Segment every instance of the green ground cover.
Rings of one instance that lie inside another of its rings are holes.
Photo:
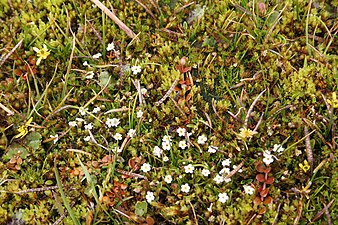
[[[186,0],[134,0],[96,1],[36,0],[32,1],[0,0],[0,224],[266,224],[337,224],[338,218],[337,118],[338,50],[338,1],[304,0],[269,1],[203,0],[194,2]]]

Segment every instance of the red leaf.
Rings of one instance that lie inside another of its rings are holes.
[[[267,184],[272,184],[274,181],[274,177],[270,176],[272,177],[268,177],[268,179],[264,182]]]
[[[257,174],[256,176],[256,180],[260,182],[264,182],[265,180],[265,175],[263,174]]]

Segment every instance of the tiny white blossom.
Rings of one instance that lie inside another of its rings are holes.
[[[86,61],[84,61],[83,64],[83,66],[89,66],[88,62]]]
[[[84,139],[85,142],[86,140],[86,142],[90,141],[91,137],[90,136],[86,136]]]
[[[114,147],[113,152],[116,153],[121,153],[122,151],[122,149],[117,147]]]
[[[237,165],[233,165],[233,169],[236,169],[237,167]],[[240,173],[244,171],[241,169],[238,170],[239,174]]]
[[[184,166],[185,172],[186,173],[193,173],[195,168],[194,167],[192,164],[188,164],[190,165]]]
[[[270,151],[267,150],[263,152],[263,157],[264,155],[263,162],[267,165],[271,164],[274,160],[273,156],[272,156]]]
[[[227,194],[228,193],[219,193],[218,196],[219,199],[218,199],[221,203],[225,203],[228,199],[229,201],[229,198]]]
[[[56,135],[50,135],[50,138],[53,138],[53,143],[56,144],[59,139],[59,138],[58,134],[54,134]]]
[[[92,112],[93,113],[95,114],[101,111],[101,108],[99,107],[95,107]]]
[[[207,138],[204,134],[200,136],[199,135],[197,143],[200,144],[204,145],[207,140]]]
[[[143,116],[143,112],[144,111],[140,110],[139,111],[138,110],[136,114],[137,118],[141,118]]]
[[[224,182],[229,183],[231,180],[231,178],[224,178]]]
[[[106,49],[108,51],[114,50],[115,47],[113,42],[111,43],[109,43]]]
[[[75,120],[79,122],[85,122],[85,120],[81,118],[76,118]]]
[[[130,129],[127,134],[129,136],[132,138],[136,136],[136,130],[134,129]]]
[[[87,124],[83,127],[87,130],[91,130],[93,127],[91,123]]]
[[[164,179],[165,182],[169,184],[172,182],[172,176],[170,175],[166,175]]]
[[[244,188],[244,192],[247,194],[252,195],[253,194],[255,190],[252,186],[248,185],[244,185],[243,188]]]
[[[117,127],[119,125],[120,121],[120,120],[116,118],[110,119],[112,118],[108,118],[106,121],[106,125],[110,128],[111,127]]]
[[[89,71],[88,73],[87,71],[87,76],[84,78],[89,79],[93,79],[95,74],[94,73],[93,71]]]
[[[120,133],[116,133],[113,137],[114,139],[118,141],[118,140],[122,140],[122,135]]]
[[[185,184],[181,186],[181,191],[187,193],[190,191],[190,187],[188,183]]]
[[[225,167],[218,173],[221,175],[225,173],[226,175],[230,173],[230,169],[226,167]]]
[[[79,107],[79,112],[82,116],[86,114],[88,109],[86,107],[86,109],[82,107]]]
[[[69,124],[69,126],[73,127],[77,126],[77,125],[76,121],[71,121],[67,124]]]
[[[169,160],[170,159],[166,156],[164,156],[163,159],[164,162],[168,162]]]
[[[273,150],[272,151],[280,153],[284,151],[285,149],[281,146],[283,145],[278,144],[274,144]]]
[[[141,88],[141,92],[143,96],[144,95],[147,93],[147,89],[145,88]]]
[[[222,161],[222,166],[230,166],[231,162],[231,159],[226,159]]]
[[[95,59],[97,59],[101,57],[103,55],[100,53],[96,53],[98,54],[94,54],[92,57]]]
[[[132,66],[131,69],[134,75],[135,75],[141,72],[141,66]]]
[[[144,163],[141,167],[140,169],[144,172],[148,172],[152,169],[151,168],[150,164],[146,163]]]
[[[218,147],[214,146],[209,146],[208,148],[208,152],[214,154],[212,153],[216,153],[218,149]]]
[[[171,143],[168,141],[162,141],[162,148],[165,150],[170,150],[171,146]]]
[[[153,150],[153,154],[157,157],[160,158],[163,152],[163,150],[157,146],[155,146]]]
[[[203,169],[201,173],[203,176],[208,177],[210,175],[210,171],[207,169]]]
[[[146,198],[147,202],[150,203],[155,199],[154,194],[153,192],[147,191]]]
[[[186,142],[187,141],[183,140],[179,142],[179,146],[181,149],[185,149],[187,147]]]
[[[186,131],[186,129],[184,128],[179,127],[176,131],[177,132],[179,136],[183,136],[184,138]]]
[[[219,184],[223,182],[224,182],[224,180],[223,176],[221,176],[217,174],[215,178],[213,180],[217,183],[215,184]]]
[[[171,142],[171,137],[169,135],[165,135],[162,139],[163,142],[167,141],[165,142]]]

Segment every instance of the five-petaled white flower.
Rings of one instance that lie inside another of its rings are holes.
[[[168,162],[169,160],[170,159],[166,156],[164,156],[163,159],[164,162]]]
[[[93,127],[91,123],[90,123],[88,124],[87,124],[84,126],[85,130],[91,130]]]
[[[271,152],[267,150],[263,152],[263,157],[264,155],[263,162],[267,165],[271,164],[274,160],[273,155],[271,155]]]
[[[120,133],[116,133],[113,137],[114,139],[118,141],[118,140],[122,140],[122,135]]]
[[[145,88],[141,88],[141,92],[143,96],[144,95],[147,93],[147,89]]]
[[[103,55],[100,53],[96,53],[98,54],[94,54],[92,57],[95,59],[97,59],[101,57]]]
[[[229,198],[227,194],[228,193],[219,193],[218,196],[219,199],[218,199],[221,203],[225,203],[228,199],[229,201]]]
[[[88,109],[87,108],[79,107],[79,112],[82,116],[86,114]]]
[[[106,122],[106,124],[109,128],[112,127],[117,127],[119,125],[120,121],[120,120],[116,118],[110,119],[112,118],[108,118]]]
[[[101,108],[99,107],[95,107],[92,112],[95,114],[101,111]]]
[[[146,163],[144,163],[141,167],[140,169],[144,172],[148,172],[152,169],[151,168],[150,164]]]
[[[141,72],[141,66],[132,66],[131,69],[134,75],[135,75]]]
[[[162,139],[163,142],[168,141],[166,142],[171,142],[171,137],[168,135],[164,135]]]
[[[224,182],[224,180],[223,176],[221,176],[217,174],[215,178],[213,180],[217,183],[215,184],[219,184],[223,182]]]
[[[181,186],[181,191],[187,193],[190,191],[190,187],[188,183],[185,184]]]
[[[106,49],[108,51],[114,50],[115,47],[113,42],[111,43],[109,43]]]
[[[170,175],[166,175],[164,179],[165,182],[169,184],[172,182],[172,176]]]
[[[180,144],[178,144],[181,149],[185,149],[187,147],[186,142],[187,141],[183,140],[178,143]]]
[[[203,176],[208,177],[210,175],[210,171],[207,169],[203,169],[201,173]]]
[[[207,140],[207,139],[206,135],[202,134],[204,135],[200,135],[198,138],[198,139],[197,143],[200,144],[204,145]]]
[[[86,136],[84,139],[85,142],[86,140],[86,142],[90,141],[91,137],[90,136]]]
[[[214,146],[209,146],[208,148],[208,152],[214,154],[212,153],[216,153],[218,149],[218,147]]]
[[[168,141],[162,141],[162,148],[165,150],[170,150],[171,146],[171,143]]]
[[[77,125],[76,121],[71,121],[67,124],[69,124],[69,126],[73,127],[77,126]]]
[[[230,166],[231,162],[231,159],[226,159],[222,161],[222,166]]]
[[[143,116],[143,112],[144,111],[140,110],[139,111],[138,110],[136,114],[137,118],[141,118]]]
[[[224,167],[219,173],[220,175],[225,174],[226,174],[226,175],[230,173],[230,169],[226,167]]]
[[[134,129],[130,129],[127,134],[128,136],[132,138],[136,136],[136,130]]]
[[[252,186],[248,185],[244,185],[243,188],[244,186],[244,192],[247,194],[252,195],[253,194],[255,190]]]
[[[150,203],[155,199],[154,194],[153,192],[147,191],[146,198],[147,202]]]
[[[186,130],[187,129],[179,127],[176,131],[177,132],[179,136],[185,136]]]
[[[283,145],[278,144],[274,144],[273,150],[271,151],[275,152],[280,153],[284,151],[285,149],[281,146]]]
[[[86,77],[84,78],[89,79],[93,79],[95,74],[93,71],[90,71],[86,73]]]
[[[163,152],[163,151],[160,147],[156,146],[155,146],[153,150],[153,154],[157,157],[160,158]]]
[[[194,167],[192,164],[188,164],[190,165],[184,166],[185,172],[186,173],[193,173],[195,168]]]

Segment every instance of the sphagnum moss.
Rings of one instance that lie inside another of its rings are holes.
[[[0,103],[15,114],[0,109],[1,142],[0,185],[4,199],[0,212],[0,222],[23,221],[27,224],[43,224],[56,222],[66,211],[63,201],[69,201],[74,214],[81,223],[96,224],[102,221],[118,224],[155,223],[200,224],[293,223],[319,223],[337,220],[335,202],[330,206],[328,215],[316,216],[324,207],[317,202],[328,202],[337,197],[334,167],[336,109],[334,95],[337,91],[337,82],[334,69],[337,65],[337,44],[333,39],[336,16],[333,4],[310,3],[302,1],[239,3],[224,0],[213,4],[203,1],[195,5],[182,1],[136,2],[112,1],[115,14],[138,35],[133,41],[111,20],[89,1],[70,2],[52,1],[42,3],[13,1],[0,3],[2,48],[11,54],[4,60],[0,76]],[[48,193],[14,194],[18,191],[55,184],[54,162],[66,195],[62,200],[57,190]],[[307,168],[305,151],[310,143],[313,153],[314,174]],[[269,165],[272,169],[267,172],[257,170],[257,163]],[[309,137],[303,137],[304,125],[314,132]],[[70,225],[75,221],[68,214],[62,221]],[[24,42],[20,48],[10,51],[21,38]],[[93,185],[98,193],[97,199],[93,194]],[[48,54],[36,54],[42,48]],[[40,138],[32,138],[31,134],[40,134]],[[77,156],[85,166],[80,167]],[[22,125],[24,132],[17,132]]]

